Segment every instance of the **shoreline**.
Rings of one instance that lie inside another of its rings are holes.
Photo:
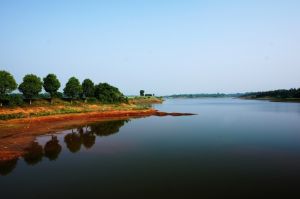
[[[300,103],[300,98],[270,98],[272,97],[268,98],[267,97],[265,98],[259,98],[243,97],[239,97],[239,99],[250,100],[260,100],[274,102],[283,102],[296,103]]]
[[[32,144],[37,136],[38,136],[65,130],[92,123],[97,122],[113,120],[122,120],[132,118],[140,118],[152,116],[182,116],[195,115],[190,113],[172,113],[160,112],[154,109],[144,109],[142,110],[114,110],[102,112],[97,112],[78,113],[66,114],[43,116],[28,118],[14,119],[3,121],[5,120],[0,121],[0,161],[6,161],[18,158],[22,156],[26,153],[26,149]]]

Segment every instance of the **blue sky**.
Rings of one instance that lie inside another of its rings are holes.
[[[43,77],[50,73],[56,73],[64,87],[68,77],[75,76],[82,80],[89,77],[95,82],[108,82],[118,87],[126,94],[138,94],[139,90],[143,88],[147,92],[162,95],[178,93],[201,93],[258,91],[282,88],[300,87],[300,1],[285,0],[213,1],[146,0],[140,1],[113,0],[109,1],[64,1],[34,1],[0,0],[0,70],[6,70],[12,73],[19,84],[24,75],[30,73]]]

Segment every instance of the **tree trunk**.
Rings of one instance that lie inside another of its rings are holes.
[[[32,100],[30,98],[29,103],[30,101],[30,106],[32,104]]]
[[[51,106],[53,104],[53,100],[51,96],[50,101]]]
[[[4,106],[3,105],[1,101],[0,103],[0,107]]]

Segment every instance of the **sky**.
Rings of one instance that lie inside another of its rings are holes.
[[[114,0],[93,1],[89,0],[46,0],[42,1],[0,0],[0,70],[6,70],[15,76],[16,82],[20,84],[24,75],[32,73],[42,78],[51,73],[55,73],[60,80],[63,88],[68,79],[73,75],[81,81],[88,77],[96,83],[107,82],[117,87],[124,93],[128,95],[138,94],[141,89],[157,95],[164,95],[184,93],[230,93],[279,89],[300,88],[300,1],[296,0],[222,0],[197,0],[146,0],[142,1]]]

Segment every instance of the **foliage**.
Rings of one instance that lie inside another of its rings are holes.
[[[286,90],[285,89],[277,90],[272,91],[258,92],[247,93],[241,96],[241,97],[252,98],[280,98],[284,99],[289,98],[300,98],[300,88],[297,89],[293,88],[292,89]]]
[[[48,74],[43,80],[43,86],[46,92],[48,92],[50,94],[51,98],[53,98],[60,87],[61,85],[55,74]]]
[[[0,97],[1,103],[5,96],[7,94],[8,94],[17,88],[17,84],[14,78],[11,74],[6,71],[0,71]]]
[[[97,98],[93,97],[89,97],[88,99],[87,97],[87,102],[90,103],[96,103],[97,102]]]
[[[8,99],[8,105],[11,106],[22,106],[24,103],[23,98],[21,94],[13,94],[9,95],[7,99]]]
[[[79,80],[77,78],[73,77],[71,77],[66,84],[65,88],[64,89],[64,94],[72,99],[78,98],[82,91],[82,86],[80,84]]]
[[[95,87],[93,82],[89,79],[85,79],[82,84],[83,95],[86,97],[94,97],[95,95]]]
[[[15,113],[11,114],[0,114],[0,120],[7,120],[12,119],[23,118],[26,116],[22,113]]]
[[[140,90],[140,96],[144,96],[145,91],[144,90]]]
[[[119,89],[115,87],[110,85],[107,83],[101,83],[95,86],[95,96],[100,102],[105,103],[114,103],[127,102],[127,100],[124,96],[119,90]]]
[[[31,99],[37,96],[42,89],[42,84],[43,84],[40,78],[35,75],[31,74],[27,74],[23,79],[23,81],[19,86],[19,91],[23,93],[23,94],[26,98]]]

